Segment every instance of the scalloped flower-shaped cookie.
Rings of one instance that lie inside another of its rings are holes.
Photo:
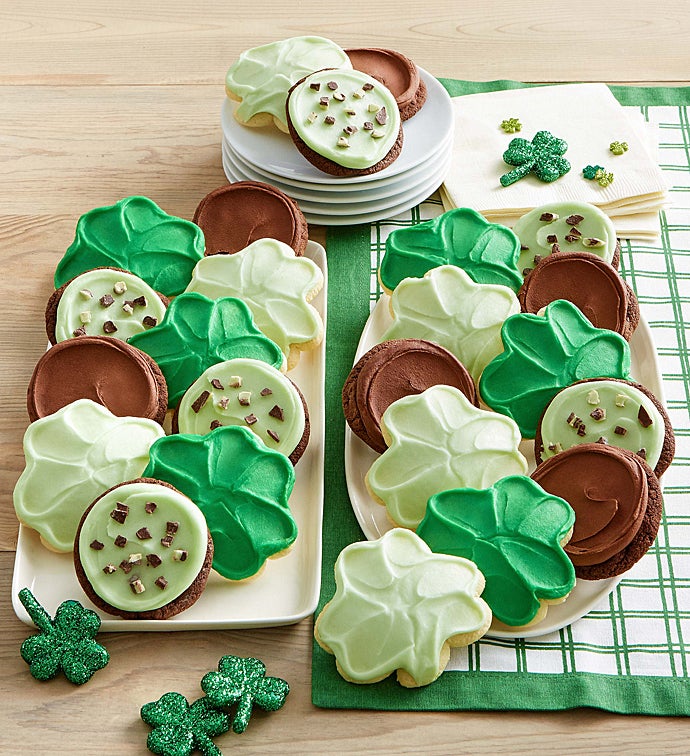
[[[24,434],[24,450],[26,466],[15,486],[13,497],[18,519],[29,527],[36,529],[49,547],[60,552],[72,552],[77,527],[85,509],[95,498],[114,485],[140,476],[148,462],[150,446],[164,435],[163,428],[153,420],[137,417],[117,417],[103,406],[89,399],[79,399],[54,413],[31,423]]]
[[[295,480],[294,468],[286,456],[267,447],[247,428],[236,426],[223,426],[204,436],[179,434],[162,438],[151,447],[149,464],[142,475],[170,483],[196,503],[204,514],[214,542],[213,568],[227,579],[241,580],[256,574],[267,559],[287,549],[297,537],[297,527],[290,511],[288,502]]]
[[[159,325],[131,337],[129,343],[145,352],[156,361],[164,375],[168,388],[168,400],[170,408],[177,404],[189,386],[208,368],[215,364],[239,357],[244,357],[261,360],[278,369],[283,367],[284,359],[279,347],[262,333],[254,324],[251,312],[245,303],[236,298],[228,297],[214,300],[197,293],[184,293],[173,300],[166,311],[164,319]]]
[[[296,256],[292,248],[279,240],[264,238],[256,241],[237,253],[208,256],[199,261],[195,267],[187,291],[200,293],[212,299],[223,297],[237,297],[247,304],[252,313],[255,325],[269,338],[277,344],[286,356],[289,370],[298,363],[300,350],[317,347],[323,336],[323,322],[317,310],[308,304],[323,286],[323,273],[311,259]]]
[[[202,230],[194,223],[165,213],[156,203],[146,197],[132,196],[123,199],[113,205],[93,209],[79,218],[74,240],[57,266],[54,279],[56,289],[83,272],[100,267],[122,268],[140,277],[154,289],[170,297],[182,292],[189,281],[193,267],[204,254],[205,242]]]
[[[523,476],[509,476],[498,481],[490,488],[481,490],[468,488],[443,491],[430,498],[425,517],[416,532],[434,551],[463,557],[475,562],[485,576],[486,584],[483,597],[489,605],[495,618],[510,626],[520,626],[543,619],[548,603],[556,603],[565,599],[575,585],[574,567],[562,547],[572,532],[575,515],[569,504],[561,498],[548,493],[530,478]]]
[[[438,384],[420,394],[406,397],[391,404],[382,417],[382,430],[389,447],[372,465],[367,475],[366,484],[374,498],[385,505],[392,522],[414,530],[423,519],[429,497],[441,491],[456,488],[486,488],[504,476],[527,473],[527,462],[518,449],[520,434],[514,422],[504,416],[477,408],[456,388]]]
[[[489,222],[476,211],[466,208],[455,208],[433,219],[416,225],[395,230],[386,238],[386,251],[379,270],[380,283],[390,294],[405,277],[421,277],[429,270],[440,265],[450,264],[463,268],[476,283],[505,285],[517,292],[524,280],[518,269],[517,262],[520,252],[520,240],[509,228]]]
[[[427,272],[423,278],[409,278],[402,281],[392,293],[390,305],[394,321],[381,340],[408,338],[425,339],[439,344],[453,353],[466,366],[476,383],[487,364],[503,350],[501,327],[506,318],[520,311],[520,306],[514,291],[504,286],[475,283],[464,270],[451,265],[442,265]]]
[[[631,358],[629,345],[623,337],[612,331],[594,327],[575,305],[565,300],[556,300],[547,306],[543,316],[524,313],[517,314],[506,320],[502,330],[505,351],[497,356],[485,369],[479,384],[481,397],[492,409],[515,419],[524,438],[534,438],[539,419],[545,407],[559,391],[577,381],[587,378],[606,377],[627,379],[629,375]]]
[[[335,563],[336,593],[319,615],[315,628],[315,638],[326,651],[335,655],[338,670],[349,682],[374,683],[397,671],[398,682],[407,687],[427,685],[440,675],[449,660],[449,647],[469,645],[485,633],[491,621],[491,612],[480,596],[484,583],[483,576],[474,563],[462,558],[432,553],[426,544],[410,530],[394,529],[378,540],[351,544],[342,551]]]

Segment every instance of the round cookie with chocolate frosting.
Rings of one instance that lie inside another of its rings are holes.
[[[83,398],[90,399],[104,406],[117,416],[131,416],[149,418],[162,424],[167,410],[168,393],[165,379],[157,364],[147,354],[123,341],[105,336],[82,336],[63,341],[51,347],[40,359],[36,365],[27,390],[27,408],[31,421],[51,414],[70,403]]]
[[[412,117],[425,103],[427,96],[427,87],[420,75],[419,70],[413,61],[406,56],[394,50],[379,48],[354,48],[345,50],[352,64],[353,68],[368,74],[379,81],[391,91],[394,95],[400,111],[400,116],[403,121]]]
[[[120,268],[101,267],[82,273],[63,285],[52,294],[46,306],[46,332],[52,345],[69,338],[87,335],[106,335],[125,341],[134,334],[155,326],[162,320],[169,301],[167,297],[155,291],[142,279]]]
[[[103,611],[128,619],[167,619],[190,607],[201,595],[211,569],[214,551],[212,538],[202,512],[194,502],[170,484],[151,478],[140,478],[114,486],[98,497],[86,510],[77,529],[74,545],[74,562],[78,580],[90,600]]]
[[[286,107],[289,132],[296,147],[307,160],[323,172],[340,177],[348,177],[373,174],[384,169],[399,156],[403,143],[402,121],[395,97],[385,86],[371,76],[356,70],[336,69],[326,69],[309,74],[289,89]]]
[[[636,295],[620,276],[614,267],[597,255],[587,252],[563,252],[545,257],[529,272],[518,294],[522,312],[536,314],[553,300],[564,299],[574,303],[595,327],[613,330],[629,340],[640,321],[640,310]]]
[[[595,580],[613,577],[629,570],[650,548],[657,534],[661,518],[663,502],[660,483],[652,470],[638,455],[626,450],[595,443],[572,447],[539,465],[531,477],[547,491],[566,500],[576,512],[574,532],[565,550],[575,566],[576,577],[587,580]]]
[[[382,415],[392,403],[403,397],[421,393],[431,386],[441,384],[453,386],[460,390],[474,406],[479,407],[478,395],[473,379],[463,364],[450,351],[435,343],[421,339],[394,339],[377,345],[364,354],[352,369],[343,387],[342,398],[345,418],[352,431],[371,448],[381,453],[387,448],[380,426]]]
[[[651,391],[641,384],[621,379],[594,378],[576,382],[557,393],[546,407],[539,422],[535,439],[535,458],[538,464],[575,445],[589,443],[607,444],[625,449],[638,455],[661,477],[672,462],[675,452],[675,438],[670,419],[663,405]]]
[[[195,210],[193,221],[202,229],[206,243],[205,255],[238,252],[260,238],[272,238],[288,244],[298,256],[304,253],[308,240],[308,227],[305,217],[295,202],[279,189],[266,183],[251,181],[241,181],[217,188],[204,197]]]

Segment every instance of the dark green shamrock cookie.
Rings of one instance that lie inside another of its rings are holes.
[[[53,621],[28,588],[23,588],[18,594],[20,600],[39,630],[39,633],[29,637],[21,645],[21,656],[30,666],[31,675],[38,680],[50,680],[62,670],[69,681],[77,685],[85,684],[96,671],[106,666],[109,660],[109,655],[106,649],[94,640],[102,622],[95,611],[84,608],[79,602],[72,600],[65,601],[58,608]]]

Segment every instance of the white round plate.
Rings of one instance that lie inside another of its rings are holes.
[[[375,540],[394,527],[388,518],[386,508],[373,500],[366,487],[364,480],[369,469],[379,455],[365,444],[346,425],[345,444],[345,469],[348,492],[353,509],[364,535],[370,540]],[[486,636],[508,639],[534,637],[558,631],[585,615],[614,589],[623,576],[612,578],[596,581],[578,581],[566,602],[549,606],[545,619],[532,627],[521,630],[490,629]],[[630,341],[631,353],[631,372],[635,380],[649,388],[663,404],[662,382],[650,329],[642,316],[639,325]],[[389,308],[390,296],[383,294],[374,308],[364,327],[355,356],[355,364],[364,353],[380,342],[383,335],[392,322]],[[523,440],[519,448],[528,461],[530,473],[536,468],[532,440]]]
[[[224,138],[222,144],[223,154],[230,164],[240,173],[255,181],[267,182],[280,189],[294,198],[327,203],[347,203],[363,201],[363,196],[370,200],[382,198],[399,192],[403,187],[409,189],[419,184],[448,162],[453,139],[448,140],[444,147],[437,155],[402,175],[391,177],[380,182],[373,182],[345,187],[326,185],[321,186],[282,179],[246,162]]]
[[[335,203],[330,201],[330,196],[324,197],[315,193],[309,197],[305,197],[286,186],[276,185],[298,203],[303,212],[323,215],[329,218],[334,216],[345,215],[352,217],[363,214],[384,213],[391,207],[398,206],[422,195],[427,196],[440,186],[446,175],[448,164],[448,159],[438,166],[433,166],[431,171],[423,173],[417,182],[409,184],[405,181],[392,192],[386,192],[380,197],[371,197],[368,191],[363,190],[347,201],[342,199]],[[255,180],[251,172],[241,165],[237,161],[228,151],[224,151],[223,156],[224,165],[236,180]]]
[[[420,68],[420,74],[427,87],[427,101],[416,115],[403,123],[404,142],[399,157],[383,170],[375,174],[343,178],[331,176],[320,171],[305,159],[294,145],[290,136],[273,127],[252,128],[244,126],[236,121],[233,115],[235,104],[226,97],[222,107],[221,122],[225,138],[245,161],[283,178],[297,180],[313,184],[350,185],[354,183],[365,183],[401,174],[427,161],[445,141],[453,128],[454,114],[450,97],[441,84],[429,73]]]
[[[391,217],[406,211],[427,199],[442,183],[446,174],[446,169],[438,173],[438,175],[401,202],[398,195],[392,196],[390,204],[374,211],[367,205],[366,211],[358,213],[350,213],[338,206],[328,204],[318,210],[304,209],[302,201],[296,200],[308,223],[318,225],[351,225],[374,222],[386,217]],[[230,183],[246,180],[244,176],[234,171],[223,153],[223,169]]]

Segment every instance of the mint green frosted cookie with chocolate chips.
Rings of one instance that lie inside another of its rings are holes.
[[[343,177],[370,174],[382,170],[397,158],[402,148],[403,136],[400,114],[395,97],[384,85],[368,75],[356,70],[326,69],[308,75],[290,89],[286,105],[289,132],[298,150],[318,169],[333,175]]]

